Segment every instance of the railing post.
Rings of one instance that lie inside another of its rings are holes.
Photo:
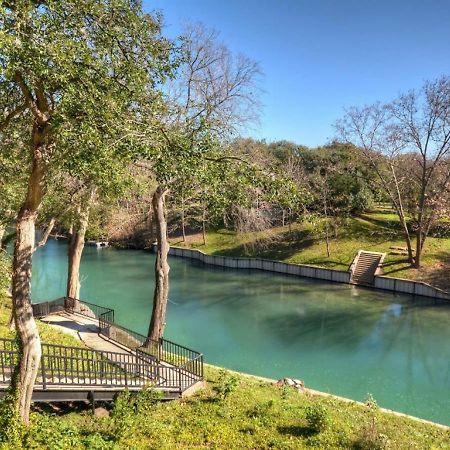
[[[43,389],[46,389],[47,387],[47,385],[45,375],[45,356],[43,352],[42,351],[41,358],[41,362],[40,360],[41,366],[41,373],[42,377]]]
[[[179,367],[177,371],[178,373],[179,380],[178,381],[178,386],[181,394],[182,391],[183,392],[181,380],[181,368]]]

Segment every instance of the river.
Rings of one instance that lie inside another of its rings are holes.
[[[371,393],[380,406],[449,425],[450,419],[450,304],[346,285],[255,271],[241,271],[205,266],[200,263],[173,257],[170,261],[171,284],[166,333],[167,338],[204,353],[206,362],[249,373],[277,379],[287,377],[303,379],[307,387],[362,401]],[[86,248],[81,265],[81,299],[113,308],[117,323],[146,334],[150,317],[154,274],[154,255],[145,251]],[[65,291],[67,263],[66,258],[67,247],[64,241],[50,240],[47,245],[36,252],[33,263],[33,301],[38,302],[63,296]]]

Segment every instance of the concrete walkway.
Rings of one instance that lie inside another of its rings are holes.
[[[58,329],[79,339],[86,344],[86,346],[94,350],[106,352],[113,352],[126,354],[130,354],[132,352],[100,335],[99,334],[98,320],[66,312],[62,313],[49,315],[40,320]]]

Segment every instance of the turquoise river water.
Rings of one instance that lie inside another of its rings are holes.
[[[172,257],[170,261],[171,286],[166,331],[167,338],[204,353],[206,362],[249,373],[272,378],[289,377],[303,379],[307,387],[362,401],[371,393],[380,406],[441,423],[450,425],[450,302],[443,303],[346,285],[280,275],[257,271],[241,271],[210,267],[193,261]],[[80,297],[86,301],[114,308],[117,323],[146,334],[151,312],[152,300],[154,255],[143,251],[87,248],[83,255],[81,271],[82,285]],[[64,296],[67,270],[65,242],[52,240],[35,254],[33,272],[33,301],[38,302]]]

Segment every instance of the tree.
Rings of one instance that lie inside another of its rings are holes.
[[[14,127],[18,120],[27,120],[31,144],[27,153],[23,152],[21,158],[31,163],[26,185],[26,194],[17,217],[12,279],[13,289],[13,312],[19,339],[20,360],[15,385],[17,396],[17,410],[24,422],[28,424],[30,402],[41,355],[40,340],[31,307],[31,269],[35,223],[45,193],[47,180],[65,161],[78,159],[81,164],[86,154],[75,148],[69,152],[65,142],[80,121],[83,127],[90,128],[90,119],[97,118],[91,130],[95,132],[100,121],[106,129],[110,125],[126,125],[135,106],[144,97],[154,99],[154,87],[171,67],[170,57],[171,45],[160,36],[159,20],[142,13],[140,3],[132,0],[118,0],[113,3],[106,0],[57,0],[39,1],[19,0],[15,2],[3,1],[0,7],[0,78],[1,96],[6,105],[0,127],[3,134]],[[88,154],[95,160],[95,153]]]
[[[256,79],[259,73],[258,64],[241,55],[234,57],[227,48],[217,41],[217,32],[206,30],[202,25],[193,27],[189,27],[183,38],[184,59],[177,76],[168,89],[168,110],[159,134],[158,145],[155,145],[155,135],[150,136],[151,144],[149,158],[152,162],[151,168],[158,184],[152,201],[157,231],[156,235],[158,247],[155,265],[155,286],[152,315],[148,335],[150,340],[157,341],[163,336],[169,285],[169,268],[167,257],[169,249],[165,211],[165,199],[171,189],[193,176],[200,174],[205,178],[205,163],[213,161],[219,163],[231,160],[233,155],[220,155],[221,144],[240,127],[255,117],[257,104]]]
[[[411,91],[384,105],[378,103],[370,106],[348,109],[344,117],[336,126],[344,139],[361,147],[361,154],[377,175],[381,185],[390,199],[399,218],[407,246],[409,260],[418,269],[421,265],[421,257],[426,239],[433,224],[447,212],[446,200],[450,179],[449,155],[450,151],[450,78],[445,76],[437,80],[426,83],[420,91]],[[413,253],[411,231],[414,233],[416,238],[415,257]],[[408,223],[412,224],[411,230]]]

